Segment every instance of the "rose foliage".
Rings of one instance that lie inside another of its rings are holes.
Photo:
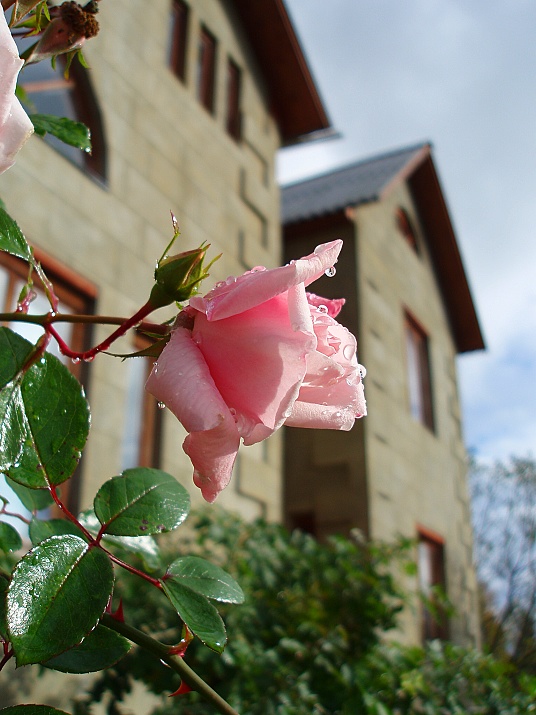
[[[317,247],[314,253],[280,268],[269,270],[258,267],[237,278],[230,278],[218,284],[207,295],[191,297],[187,308],[180,313],[168,344],[164,349],[147,382],[147,389],[175,414],[189,433],[182,446],[194,465],[194,480],[208,502],[212,502],[229,481],[241,438],[246,446],[265,439],[284,424],[297,427],[350,430],[356,419],[366,414],[362,380],[363,370],[357,361],[355,337],[334,319],[345,301],[324,299],[306,292],[306,287],[335,265],[343,243],[339,240]]]
[[[457,715],[468,713],[496,715],[524,715],[536,712],[536,678],[521,673],[506,663],[477,651],[434,641],[424,648],[400,646],[390,642],[398,614],[406,599],[393,578],[393,566],[410,566],[408,544],[363,543],[359,539],[336,537],[323,544],[300,532],[289,533],[282,527],[258,521],[251,524],[213,508],[193,515],[193,539],[201,556],[214,558],[243,585],[246,601],[240,608],[227,608],[224,616],[232,636],[222,658],[194,645],[184,659],[195,661],[205,676],[240,713],[251,715]],[[139,680],[162,699],[152,715],[212,715],[211,707],[192,694],[187,700],[167,698],[169,684],[156,664],[149,663],[143,652],[133,651],[122,661],[101,675],[86,696],[80,696],[74,711],[78,715],[90,715],[94,702],[106,701],[109,715],[124,713],[123,700]],[[133,618],[143,624],[150,609],[153,628],[173,635],[173,619],[150,594],[125,574],[121,586],[129,596]]]

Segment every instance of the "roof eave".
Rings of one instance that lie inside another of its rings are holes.
[[[249,0],[235,0],[235,5],[247,33],[252,40],[252,47],[265,76],[270,96],[271,109],[278,124],[283,145],[289,145],[305,140],[311,135],[321,132],[328,132],[332,127],[286,9],[282,0],[264,0],[260,3]]]
[[[484,349],[485,345],[472,296],[445,200],[430,152],[415,167],[407,179],[425,233],[436,275],[446,308],[458,354]]]

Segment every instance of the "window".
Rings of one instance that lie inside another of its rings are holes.
[[[415,319],[406,313],[405,318],[405,331],[408,377],[408,387],[411,413],[414,419],[419,421],[431,430],[434,430],[433,410],[432,399],[428,339],[426,332],[422,329]]]
[[[412,223],[406,210],[399,206],[396,211],[396,222],[397,228],[411,248],[418,254],[418,245],[415,232]]]
[[[228,59],[227,72],[227,97],[226,120],[226,130],[232,138],[238,141],[241,137],[241,118],[240,105],[241,83],[241,72],[237,65],[230,59]]]
[[[122,450],[122,469],[140,466],[160,468],[160,460],[162,433],[163,410],[159,409],[157,400],[144,389],[145,383],[154,364],[154,359],[147,357],[128,358],[128,380],[126,408],[126,418]],[[149,342],[140,336],[136,337],[135,350],[139,351],[147,347]]]
[[[60,304],[60,312],[85,314],[92,313],[96,296],[96,292],[93,286],[35,248],[34,252],[52,283]],[[0,312],[9,312],[15,309],[19,294],[28,277],[28,264],[4,252],[0,252]],[[59,322],[54,325],[63,339],[77,352],[90,348],[91,334],[90,326]],[[49,343],[49,351],[61,359],[78,379],[87,385],[89,364],[83,362],[75,364],[60,353],[54,340]],[[79,479],[72,478],[60,486],[63,499],[71,511],[78,511]],[[22,323],[13,322],[6,325],[34,344],[43,332],[40,326]],[[34,277],[34,289],[37,296],[30,306],[30,313],[41,314],[50,311],[50,305],[35,276]],[[27,512],[2,479],[0,483],[0,493],[4,493],[19,514]],[[16,521],[12,524],[19,529],[21,523]],[[54,512],[53,516],[60,516],[60,512]]]
[[[20,76],[20,82],[28,98],[27,110],[31,113],[49,114],[60,117],[66,117],[85,124],[91,129],[92,149],[91,155],[68,145],[50,135],[46,134],[45,141],[78,166],[102,181],[106,181],[106,156],[104,134],[100,111],[91,84],[88,73],[76,58],[71,65],[68,79],[64,75],[64,59],[60,56],[54,69],[48,61],[27,65]]]
[[[173,72],[181,81],[185,82],[186,72],[186,56],[189,8],[183,0],[173,0],[172,6],[171,29],[169,56],[169,65]]]
[[[202,27],[200,32],[198,50],[197,83],[197,97],[201,104],[210,112],[214,112],[215,65],[216,53],[216,41],[213,36],[206,28]]]
[[[444,544],[444,540],[438,535],[425,529],[418,528],[418,569],[420,590],[424,600],[422,611],[422,635],[424,641],[440,638],[445,640],[448,636],[448,623],[443,603],[446,592]]]

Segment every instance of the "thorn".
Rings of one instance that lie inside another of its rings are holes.
[[[192,688],[183,681],[182,680],[180,687],[173,693],[168,696],[169,697],[174,697],[176,696],[185,694],[192,691]]]
[[[108,604],[106,611],[111,617],[118,621],[123,623],[125,622],[122,597],[120,598],[118,606],[114,612],[112,609],[111,598]]]
[[[174,655],[182,658],[186,652],[187,649],[194,637],[193,633],[190,630],[185,624],[182,633],[182,638],[180,642],[176,645],[169,647],[168,652],[169,655]]]

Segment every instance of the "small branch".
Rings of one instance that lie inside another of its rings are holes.
[[[150,576],[144,572],[129,564],[123,561],[110,552],[94,539],[93,540],[95,543],[101,550],[105,552],[110,559],[119,566],[133,574],[147,581],[157,588],[162,589],[160,581]]]
[[[117,325],[122,326],[128,319],[124,317],[114,316],[93,315],[79,314],[50,313],[37,315],[14,312],[8,313],[0,313],[0,323],[22,322],[44,326],[59,322],[86,324]],[[144,331],[160,334],[164,334],[168,332],[170,326],[145,321],[141,321],[137,327]]]
[[[218,712],[224,715],[240,715],[220,696],[178,656],[170,655],[168,646],[137,629],[123,622],[118,621],[106,613],[101,620],[103,625],[116,631],[141,647],[152,653],[178,674],[185,683],[195,690],[207,701],[211,703]]]

